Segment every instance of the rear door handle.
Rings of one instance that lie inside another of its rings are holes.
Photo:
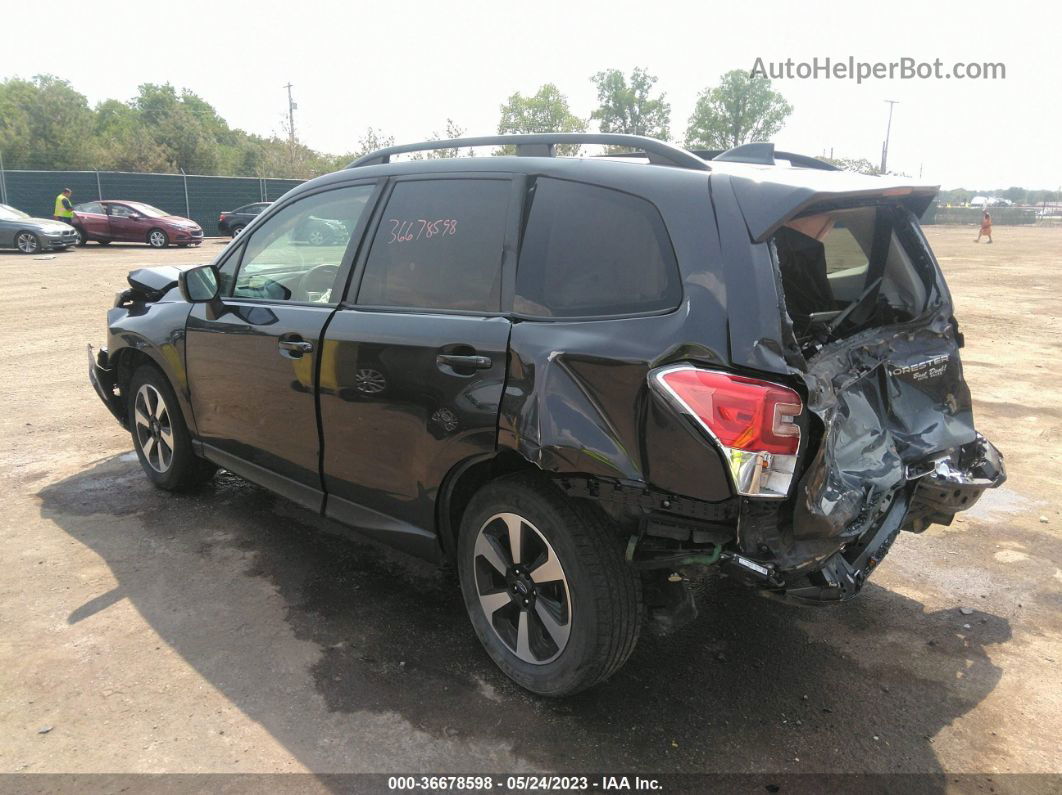
[[[489,356],[474,355],[438,354],[436,359],[437,365],[450,367],[454,369],[489,369],[494,365],[492,360]]]
[[[289,358],[299,358],[304,354],[309,353],[313,351],[313,343],[299,339],[281,339],[277,341],[280,354]]]

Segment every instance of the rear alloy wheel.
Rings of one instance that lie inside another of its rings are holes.
[[[16,236],[16,246],[19,251],[25,254],[35,254],[41,250],[41,245],[39,239],[33,232],[23,231]]]
[[[129,400],[127,414],[135,450],[144,472],[155,485],[166,490],[179,491],[186,490],[208,480],[217,469],[214,465],[196,456],[192,448],[191,438],[172,389],[163,374],[154,365],[142,365],[133,375],[128,388]]]
[[[326,234],[320,230],[311,230],[307,236],[307,241],[310,245],[319,246],[324,244],[327,240]]]
[[[236,237],[242,232],[245,227],[243,225],[239,225],[231,228],[231,234],[232,238]]]
[[[160,229],[152,229],[148,234],[147,241],[152,248],[166,248],[169,244],[169,239],[166,233]]]
[[[612,525],[596,506],[571,500],[541,475],[537,473],[506,477],[485,486],[471,499],[462,519],[458,549],[458,567],[465,604],[478,637],[493,661],[514,681],[535,693],[553,696],[569,695],[603,681],[619,668],[634,648],[640,625],[640,580],[623,559],[622,545]]]

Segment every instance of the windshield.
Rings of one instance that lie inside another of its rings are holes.
[[[936,282],[933,258],[912,226],[912,219],[899,207],[872,206],[841,209],[803,215],[788,222],[772,237],[787,307],[798,340],[804,347],[814,347],[866,328],[903,322],[919,316],[925,311]]]
[[[17,209],[0,203],[0,220],[19,220],[31,217],[28,214]]]
[[[128,202],[128,205],[139,212],[148,217],[154,217],[156,218],[169,216],[170,214],[158,208],[146,204],[135,202]]]

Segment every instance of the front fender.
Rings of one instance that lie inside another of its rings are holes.
[[[168,379],[175,392],[183,415],[190,429],[195,433],[195,425],[189,395],[189,389],[185,360],[185,325],[192,305],[184,302],[160,302],[156,303],[138,303],[112,308],[108,314],[108,367],[116,373],[115,378],[120,389],[127,384],[132,373],[145,357],[158,367]]]

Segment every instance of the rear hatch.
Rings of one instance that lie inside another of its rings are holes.
[[[887,185],[872,190],[867,178],[825,174],[833,186],[844,186],[844,178],[854,179],[852,190],[790,191],[788,204],[783,190],[768,191],[762,202],[754,199],[764,186],[735,179],[734,188],[756,248],[767,247],[758,265],[772,265],[780,318],[775,339],[757,338],[748,350],[761,352],[754,365],[783,371],[805,392],[809,435],[790,500],[776,510],[776,529],[747,510],[739,529],[739,540],[747,552],[768,550],[790,593],[821,602],[853,595],[902,529],[919,532],[932,522],[948,524],[956,512],[971,506],[984,490],[1006,479],[1000,455],[975,429],[970,392],[964,380],[959,351],[963,344],[944,279],[916,218],[932,196],[932,189]],[[732,352],[739,362],[741,341]]]

